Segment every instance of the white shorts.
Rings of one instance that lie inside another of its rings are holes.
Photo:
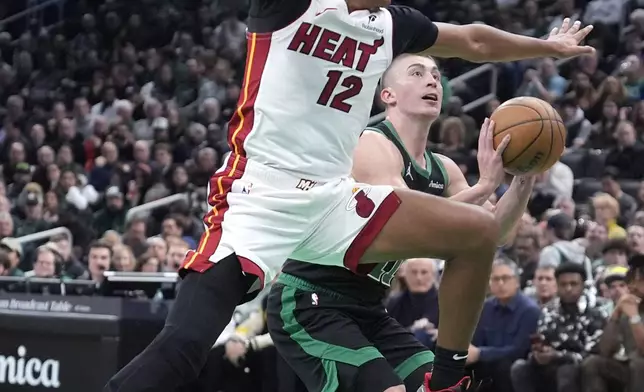
[[[319,183],[295,177],[290,174],[250,161],[243,157],[231,154],[222,168],[211,178],[208,202],[212,209],[204,218],[206,229],[196,249],[188,252],[181,269],[203,272],[227,256],[235,254],[239,260],[243,271],[259,278],[248,293],[257,292],[276,276],[286,259],[291,258],[316,264],[343,266],[353,271],[357,268],[359,260],[400,204],[400,200],[390,186],[371,186],[357,183],[348,177],[324,183]]]

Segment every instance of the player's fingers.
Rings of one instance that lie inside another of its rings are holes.
[[[487,129],[487,133],[488,133],[486,142],[490,150],[494,150],[493,143],[494,145],[494,131],[495,123],[493,120],[489,120],[488,123]]]
[[[549,35],[550,36],[554,36],[558,34],[559,30],[560,29],[556,27],[552,29]]]
[[[565,34],[568,30],[570,26],[570,20],[569,18],[565,18],[562,23],[561,27],[560,28],[560,34]]]
[[[591,54],[595,52],[594,48],[590,46],[577,46],[571,48],[571,52],[568,56],[568,57],[572,57],[587,54]]]
[[[485,140],[487,135],[486,132],[488,122],[488,118],[485,118],[483,125],[481,126],[479,138],[478,143],[478,150],[481,151],[483,150]]]
[[[497,155],[501,156],[507,147],[511,139],[511,137],[510,135],[506,135],[503,139],[501,143],[499,145],[496,150]]]
[[[581,27],[581,22],[579,21],[577,21],[573,23],[567,32],[567,33],[572,35],[573,34],[577,33]]]
[[[588,36],[593,29],[593,25],[588,25],[583,28],[575,33],[574,36],[578,43],[579,42],[580,42]]]

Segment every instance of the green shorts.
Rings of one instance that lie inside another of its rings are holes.
[[[277,349],[302,380],[310,392],[381,392],[393,386],[404,384],[407,391],[414,392],[422,387],[425,373],[431,371],[434,356],[432,352],[416,340],[413,335],[387,314],[383,304],[368,305],[287,274],[282,274],[271,290],[268,298],[267,315],[268,328]]]

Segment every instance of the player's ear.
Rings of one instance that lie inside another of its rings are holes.
[[[391,105],[391,104],[395,103],[396,100],[395,93],[390,87],[386,87],[381,90],[380,97],[383,103],[387,105]]]

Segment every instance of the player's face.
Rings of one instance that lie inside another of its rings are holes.
[[[440,114],[443,91],[441,83],[441,74],[434,60],[426,57],[416,56],[411,56],[400,61],[395,70],[394,77],[391,83],[391,97],[393,102],[387,102],[391,106],[395,106],[400,111],[408,115],[417,116],[433,119],[437,118]]]

